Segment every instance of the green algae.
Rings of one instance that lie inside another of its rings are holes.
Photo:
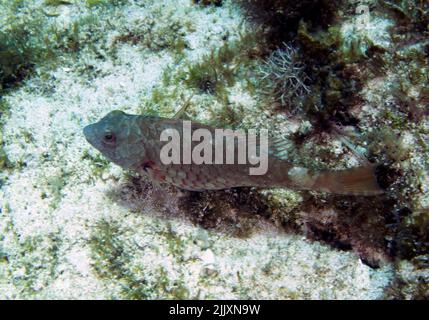
[[[186,66],[175,75],[174,79],[177,83],[182,80],[186,86],[195,90],[201,94],[209,94],[217,97],[221,100],[225,100],[225,98],[228,94],[227,89],[233,86],[237,82],[237,78],[244,73],[247,68],[251,69],[254,64],[254,60],[263,54],[259,48],[263,44],[259,36],[259,32],[252,33],[239,33],[239,40],[225,42],[218,47],[213,49],[210,53],[204,56],[197,62]]]
[[[111,50],[115,56],[118,46],[122,43],[127,43],[156,51],[161,51],[167,49],[174,55],[176,60],[181,60],[184,56],[184,52],[189,46],[187,39],[185,37],[186,22],[180,21],[173,17],[172,13],[165,13],[165,16],[161,18],[166,22],[160,25],[152,18],[148,18],[145,23],[133,28],[125,28],[113,41]]]
[[[171,117],[175,112],[173,108],[179,103],[179,104],[183,103],[184,97],[177,88],[170,89],[170,87],[159,86],[152,89],[150,96],[148,99],[143,100],[140,106],[140,114],[147,115]]]
[[[21,236],[10,220],[2,232],[2,237],[0,237],[1,259],[0,263],[4,265],[4,269],[12,281],[13,285],[17,288],[20,293],[20,297],[31,297],[38,293],[44,287],[50,284],[55,278],[58,272],[57,267],[59,263],[60,255],[60,250],[62,242],[58,234],[52,233],[47,235],[29,236]]]
[[[100,154],[98,152],[95,156],[87,151],[85,151],[82,156],[81,159],[87,161],[85,160],[89,160],[92,171],[92,176],[94,179],[98,179],[108,168],[110,166],[110,162],[104,157]]]
[[[73,3],[73,2],[65,0],[45,0],[44,3],[45,5],[50,6],[55,6],[68,5],[72,5]]]
[[[106,7],[110,5],[117,6],[122,6],[127,4],[128,2],[129,4],[129,0],[85,0],[86,5],[91,8],[93,7],[100,6],[106,6]]]
[[[48,14],[42,9],[38,8],[33,9],[34,13],[30,15],[20,1],[13,1],[13,3],[7,1],[0,3],[0,7],[4,9],[6,19],[4,24],[0,26],[0,90],[11,88],[20,83],[32,74],[37,66],[45,66],[49,65],[54,68],[59,57],[65,53],[75,53],[88,45],[92,32],[85,32],[89,29],[95,30],[99,24],[97,13],[90,13],[81,16],[74,20],[68,28],[59,28],[54,22],[55,17],[59,14]],[[73,2],[52,0],[44,3],[44,6],[49,6],[72,5]]]
[[[235,81],[236,66],[231,65],[236,53],[228,44],[225,44],[217,50],[213,50],[208,56],[203,57],[202,61],[190,66],[186,72],[185,84],[190,87],[196,89],[201,93],[215,94],[220,95],[225,89],[225,87],[232,86]]]
[[[133,299],[138,300],[152,298],[185,299],[189,298],[189,292],[182,278],[173,279],[169,279],[167,271],[160,265],[154,273],[148,272],[148,278],[145,277],[145,266],[131,267],[133,257],[129,252],[128,244],[125,242],[124,237],[128,231],[112,221],[101,220],[93,228],[92,236],[89,243],[91,251],[91,256],[93,261],[92,266],[95,272],[100,278],[113,281],[119,284],[120,290],[120,297],[123,299]],[[171,231],[168,227],[163,234],[168,242],[171,253],[175,256],[180,257],[183,253],[184,244]]]
[[[4,148],[3,129],[3,125],[5,116],[9,113],[9,106],[0,96],[0,171],[3,170],[13,168],[13,166],[11,162],[8,157],[6,150]]]
[[[119,237],[124,233],[116,223],[101,220],[95,227],[89,242],[93,262],[92,266],[96,274],[103,279],[109,279],[121,282],[121,292],[123,298],[136,299],[146,299],[150,297],[150,292],[147,287],[147,281],[143,278],[139,278],[127,268],[131,258],[126,252],[124,244]]]
[[[5,170],[3,169],[11,168],[12,166],[7,154],[3,147],[1,145],[0,150],[0,170]]]
[[[167,227],[164,231],[159,234],[164,237],[168,244],[168,248],[170,252],[175,258],[179,263],[184,261],[184,253],[186,245],[185,241],[179,236],[177,235],[173,229],[171,224],[167,223]]]
[[[8,25],[8,30],[0,29],[0,89],[9,88],[14,84],[23,80],[33,69],[35,64],[51,56],[51,52],[46,46],[44,42],[39,39],[32,38],[35,31],[43,26],[43,21],[39,19],[29,20],[24,21],[10,21]]]
[[[65,187],[67,183],[68,174],[61,170],[58,174],[46,177],[46,189],[47,190],[42,193],[42,198],[44,194],[48,194],[50,198],[51,202],[50,203],[50,207],[53,209],[58,208],[59,204],[63,198],[63,196],[62,192]]]

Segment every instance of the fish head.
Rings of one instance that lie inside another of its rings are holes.
[[[138,116],[127,114],[121,111],[116,110],[109,113],[99,121],[84,127],[83,132],[86,139],[90,144],[98,150],[109,160],[126,169],[131,169],[144,158],[145,152],[143,141],[142,133],[138,125]]]

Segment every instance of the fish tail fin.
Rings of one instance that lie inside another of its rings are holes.
[[[374,165],[367,166],[363,166],[344,170],[334,171],[325,171],[315,175],[314,183],[311,189],[322,191],[339,194],[350,195],[361,195],[368,196],[380,194],[384,192],[380,187],[377,182]]]
[[[317,172],[300,167],[296,167],[287,161],[289,152],[289,142],[282,139],[274,137],[270,139],[270,151],[273,156],[270,159],[271,171],[275,173],[276,178],[275,185],[282,187],[290,187],[298,189],[319,191],[337,194],[352,195],[365,195],[370,196],[384,193],[377,182],[376,171],[377,166],[371,164],[349,169],[334,171],[336,170],[329,170]],[[262,185],[266,186],[267,182]]]

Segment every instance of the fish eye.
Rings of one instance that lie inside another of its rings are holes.
[[[107,142],[113,142],[115,139],[115,137],[113,133],[109,131],[107,131],[106,133],[105,131],[104,137],[104,141]]]

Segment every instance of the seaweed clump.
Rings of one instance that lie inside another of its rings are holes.
[[[0,7],[3,11],[4,18],[4,22],[0,27],[0,90],[11,88],[18,84],[31,75],[36,66],[47,65],[58,57],[61,53],[68,52],[77,52],[82,46],[82,40],[79,33],[83,26],[95,25],[95,15],[83,16],[72,23],[69,28],[61,29],[48,19],[57,16],[56,14],[50,14],[44,11],[43,6],[51,6],[70,5],[73,3],[66,1],[55,1],[51,0],[46,2],[40,8],[30,8],[36,12],[30,14],[23,1],[4,1],[0,2]]]
[[[222,6],[223,2],[223,0],[194,0],[192,1],[196,4],[199,4],[203,6],[214,6],[218,7]]]
[[[337,249],[347,251],[352,250],[360,257],[363,262],[373,268],[377,268],[384,265],[395,257],[395,229],[391,226],[395,221],[394,210],[395,202],[390,199],[382,198],[371,198],[339,196],[329,196],[323,197],[307,194],[301,206],[294,210],[295,219],[289,222],[298,233],[304,233],[309,239],[324,242]]]
[[[410,41],[421,39],[429,34],[429,2],[422,0],[413,1],[401,0],[391,0],[387,1],[381,1],[382,7],[386,9],[394,15],[397,21],[398,26],[395,31],[402,35],[403,35],[403,40]]]
[[[358,41],[366,41],[358,39],[350,44],[347,43],[345,37],[336,25],[324,31],[311,33],[306,24],[301,22],[297,36],[297,40],[302,49],[302,61],[306,67],[305,71],[311,79],[311,87],[312,93],[304,103],[304,112],[318,123],[318,119],[324,119],[342,126],[357,125],[358,119],[352,110],[358,108],[362,103],[362,99],[359,94],[362,89],[364,83],[371,75],[367,69],[361,64],[370,65],[371,61],[362,50],[363,45]],[[367,45],[371,48],[371,42]]]
[[[279,46],[283,42],[287,42],[296,37],[300,21],[305,21],[312,25],[315,29],[319,28],[325,28],[334,21],[338,15],[337,11],[343,1],[339,0],[330,1],[328,0],[306,0],[302,1],[284,0],[240,0],[239,3],[246,11],[250,19],[264,26],[264,33],[269,43],[275,46]]]
[[[188,192],[186,196],[182,198],[179,204],[180,208],[185,212],[189,212],[191,221],[196,224],[201,226],[206,229],[214,229],[237,237],[244,238],[248,237],[258,230],[261,221],[269,217],[269,213],[267,203],[256,191],[248,188],[238,188],[224,191]]]
[[[65,0],[45,0],[44,3],[45,5],[50,6],[55,6],[68,5],[72,5],[73,3],[69,1]]]
[[[234,52],[226,45],[217,50],[211,52],[208,56],[204,57],[202,61],[190,66],[188,70],[186,80],[185,78],[185,83],[190,87],[196,88],[201,93],[215,94],[221,92],[225,85],[228,86],[232,86],[235,81],[235,68],[228,63],[233,59]]]
[[[260,36],[258,31],[252,34],[240,34],[240,38],[236,41],[224,44],[220,47],[212,50],[209,54],[203,56],[201,60],[188,66],[189,67],[178,75],[178,80],[183,79],[185,84],[189,87],[197,90],[201,93],[211,94],[220,97],[226,97],[225,89],[234,85],[239,74],[244,72],[244,67],[252,67],[255,58],[263,56],[266,53],[260,49],[265,42]]]
[[[398,259],[396,262],[396,275],[395,279],[385,291],[386,298],[393,299],[402,299],[425,300],[429,300],[428,274],[429,270],[429,211],[427,207],[413,212],[408,209],[400,217],[400,226],[398,229],[396,241]]]
[[[31,21],[8,21],[7,25],[7,29],[3,28],[0,29],[0,89],[6,89],[21,81],[27,77],[37,63],[48,57],[50,53],[45,44],[38,39],[35,34],[42,26],[42,21],[36,19]]]

